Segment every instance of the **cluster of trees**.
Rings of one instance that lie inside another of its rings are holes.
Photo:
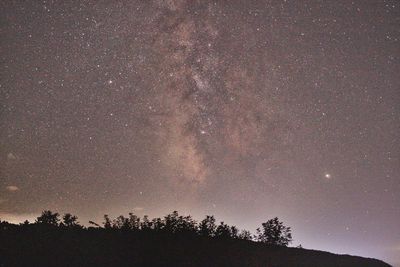
[[[217,223],[215,217],[208,215],[201,221],[197,222],[190,216],[185,216],[179,215],[177,211],[175,211],[161,218],[155,218],[151,219],[146,215],[142,218],[130,212],[128,217],[121,215],[112,220],[108,215],[104,215],[103,227],[93,221],[89,221],[90,227],[100,228],[111,231],[112,230],[135,232],[156,232],[172,234],[189,234],[207,237],[231,239],[250,240],[256,241],[272,245],[287,246],[292,242],[291,228],[286,226],[276,217],[262,224],[262,227],[257,229],[256,235],[252,235],[248,230],[240,230],[235,226],[230,226],[223,222]],[[71,229],[84,229],[85,227],[79,224],[77,216],[67,213],[62,216],[58,213],[46,210],[36,219],[35,224],[38,224]],[[25,225],[30,224],[26,220]]]
[[[54,213],[49,210],[44,210],[41,215],[37,218],[35,223],[39,224],[50,225],[69,228],[83,228],[83,226],[79,224],[78,219],[78,217],[73,215],[69,213],[64,214],[62,217],[62,221],[60,221],[60,214],[55,212],[56,213]],[[25,225],[29,223],[30,222],[25,221]]]
[[[105,215],[103,224],[105,229],[115,229],[133,231],[148,231],[163,232],[175,234],[182,233],[192,233],[201,236],[212,237],[231,238],[247,240],[251,240],[252,236],[250,232],[246,230],[239,231],[239,229],[235,226],[230,226],[223,222],[217,224],[216,219],[212,216],[207,215],[203,220],[198,223],[190,216],[185,216],[179,215],[177,211],[175,211],[162,218],[154,218],[150,220],[146,215],[142,218],[130,213],[128,217],[120,216],[113,220],[110,219],[108,215]],[[91,222],[89,223],[93,224],[95,223]]]

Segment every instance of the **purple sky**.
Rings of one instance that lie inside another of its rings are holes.
[[[161,216],[175,209],[199,219],[213,213],[218,219],[253,231],[267,219],[277,216],[293,229],[294,243],[303,247],[379,258],[400,267],[400,164],[399,160],[400,104],[400,5],[398,1],[201,1],[1,1],[0,9],[0,218],[9,221],[32,220],[44,209],[77,214],[83,224],[90,220],[100,222],[104,213],[115,216],[133,211],[140,215]]]

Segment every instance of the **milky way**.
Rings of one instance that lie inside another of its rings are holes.
[[[175,209],[201,218],[206,214],[214,214],[219,219],[253,231],[265,219],[277,216],[293,228],[295,243],[304,247],[381,258],[393,263],[399,262],[400,184],[399,140],[400,120],[400,66],[399,62],[400,10],[398,1],[159,1],[55,1],[1,2],[0,21],[1,75],[0,94],[0,218],[12,221],[32,220],[44,209],[77,214],[83,224],[89,220],[99,221],[104,213],[114,216],[132,211],[142,215],[160,216]]]

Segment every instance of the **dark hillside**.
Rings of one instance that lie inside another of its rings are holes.
[[[24,226],[17,226],[11,225],[3,226],[0,232],[0,266],[41,266],[45,267],[88,266],[278,266],[343,266],[382,267],[390,265],[378,260],[346,255],[337,255],[326,252],[280,246],[273,246],[246,240],[202,237],[192,233],[186,233],[174,234],[148,231],[134,232],[100,228],[78,229],[70,229],[37,224],[32,224]]]

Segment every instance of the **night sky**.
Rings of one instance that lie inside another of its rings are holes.
[[[0,218],[14,223],[28,218],[31,222],[45,209],[76,214],[84,225],[89,219],[101,223],[103,214],[115,216],[132,211],[139,215],[162,216],[174,210],[202,219],[206,214],[214,214],[217,219],[252,231],[267,219],[277,216],[287,225],[292,227],[294,243],[303,247],[379,258],[400,266],[400,144],[400,3],[396,1],[361,0],[357,1],[242,1],[139,0],[135,1],[0,1]]]

